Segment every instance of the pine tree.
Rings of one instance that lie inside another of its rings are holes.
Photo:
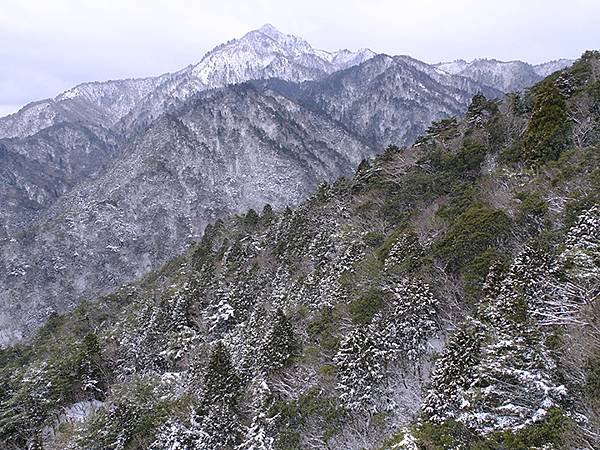
[[[99,399],[103,400],[106,387],[106,378],[104,374],[100,345],[97,336],[93,333],[89,333],[83,338],[79,367],[79,375],[81,382],[81,389]]]
[[[298,343],[295,337],[292,324],[280,308],[276,312],[272,327],[263,342],[260,348],[261,360],[261,367],[264,373],[268,373],[275,372],[286,366],[294,355],[297,354]]]
[[[201,418],[199,428],[200,437],[196,445],[199,450],[232,450],[240,441],[242,432],[237,409],[238,400],[241,393],[241,381],[233,365],[228,351],[222,343],[218,342],[212,352],[206,371],[204,379],[204,388],[199,414]]]
[[[261,226],[266,227],[270,226],[273,222],[275,219],[275,214],[274,214],[272,206],[270,204],[266,204],[263,208],[263,209],[262,213],[260,217],[260,222]]]
[[[377,385],[384,375],[384,368],[382,359],[378,354],[377,346],[372,332],[365,327],[360,327],[350,333],[341,343],[338,352],[334,358],[338,376],[338,383],[337,388],[340,392],[340,399],[349,409],[373,408],[373,392]]]
[[[186,425],[177,419],[170,419],[163,425],[155,441],[150,446],[150,450],[201,450],[198,445],[203,435],[196,415],[193,412],[190,418],[190,424]]]
[[[474,322],[466,322],[451,338],[441,357],[437,360],[431,378],[429,389],[424,401],[423,409],[430,419],[437,421],[443,421],[455,416],[455,411],[465,405],[465,391],[474,383],[476,375],[475,368],[481,359],[481,344],[482,336],[478,324]]]
[[[249,228],[253,228],[257,225],[258,225],[260,219],[258,214],[257,213],[254,209],[249,209],[244,218],[244,225]]]
[[[241,384],[238,374],[232,364],[229,353],[225,346],[219,341],[215,347],[211,355],[204,379],[203,407],[207,409],[219,404],[226,404],[232,406],[236,405],[240,394]]]
[[[233,406],[227,402],[223,402],[212,405],[209,411],[202,418],[200,428],[200,436],[196,444],[197,450],[232,450],[238,447],[241,440],[242,432],[240,424],[240,420]]]
[[[274,450],[274,438],[272,437],[274,424],[275,417],[269,417],[268,411],[273,406],[273,397],[269,386],[265,380],[257,378],[251,390],[253,399],[252,404],[253,415],[251,424],[246,430],[242,444],[239,445],[238,450]]]

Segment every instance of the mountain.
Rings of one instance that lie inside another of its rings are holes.
[[[72,164],[57,171],[55,167],[37,168],[35,172],[52,172],[28,179],[18,172],[18,168],[5,167],[6,182],[12,198],[20,199],[10,201],[0,226],[0,230],[12,230],[29,224],[36,216],[35,212],[44,210],[57,198],[85,178],[99,174],[119,155],[118,149],[123,147],[154,120],[174,106],[181,106],[183,101],[205,90],[254,79],[276,77],[287,80],[299,81],[323,77],[332,72],[358,64],[375,55],[370,50],[328,52],[313,49],[305,40],[278,32],[273,26],[267,25],[218,47],[206,54],[200,62],[175,73],[147,78],[84,83],[62,93],[54,98],[29,104],[16,113],[0,119],[0,144],[7,151],[18,154],[10,157],[23,159],[19,166],[32,166],[52,160],[51,166],[64,164],[64,160],[70,160]],[[84,142],[70,131],[75,126],[90,138]],[[53,140],[49,141],[44,131],[53,127]],[[86,162],[79,156],[83,148],[90,156]],[[63,130],[64,136],[58,137],[56,130]],[[44,150],[47,155],[40,157],[39,152]],[[39,133],[34,139],[28,139]]]
[[[132,143],[103,175],[79,185],[59,200],[32,226],[0,244],[3,254],[1,283],[5,290],[0,294],[2,337],[5,341],[38,324],[52,312],[71,308],[81,299],[111,290],[120,283],[138,277],[180,252],[202,233],[204,226],[218,217],[251,208],[261,209],[267,203],[279,208],[301,201],[321,180],[333,180],[341,174],[351,174],[360,161],[374,153],[369,146],[328,118],[308,111],[273,93],[265,94],[248,85],[241,85],[222,90],[211,91],[183,107],[176,116],[166,115],[154,123]]]
[[[478,82],[497,89],[503,92],[511,92],[520,91],[539,81],[546,76],[551,74],[572,64],[573,60],[562,59],[541,64],[535,66],[521,61],[500,61],[493,59],[476,59],[470,62],[463,60],[457,60],[450,62],[443,62],[434,65],[439,69],[451,74],[463,76]]]
[[[558,59],[533,66],[536,73],[542,77],[548,76],[557,71],[561,70],[566,67],[568,67],[573,64],[574,61],[569,59]]]
[[[0,346],[24,337],[54,313],[71,309],[84,299],[95,297],[150,271],[189,246],[209,221],[269,204],[276,209],[298,203],[321,182],[351,175],[361,160],[371,158],[388,144],[410,145],[433,121],[463,114],[474,95],[481,92],[490,98],[501,96],[501,91],[463,76],[451,74],[407,56],[374,56],[369,50],[329,52],[313,49],[306,41],[265,26],[209,51],[199,63],[161,77],[82,84],[53,98],[27,106],[17,113],[0,119],[1,186],[0,261]]]
[[[476,94],[463,117],[434,121],[411,147],[389,147],[371,161],[362,161],[352,177],[321,184],[303,203],[276,211],[268,207],[218,220],[206,228],[200,239],[162,267],[104,297],[82,303],[70,313],[52,316],[30,339],[0,352],[0,440],[7,450],[30,448],[99,450],[108,448],[173,449],[364,449],[470,448],[474,449],[595,448],[600,430],[600,212],[600,52],[586,52],[572,67],[553,74],[523,93],[494,100]],[[198,150],[194,121],[214,94],[218,97],[228,121],[243,102],[265,102],[265,85],[247,84],[204,93],[197,101],[187,104],[176,117],[166,115],[149,128],[143,144],[126,153],[155,149],[155,158],[122,167],[124,199],[133,194],[126,190],[128,172],[138,167],[140,177],[161,177],[167,187],[179,164],[170,165],[162,134],[170,133],[170,145],[185,144],[182,158]],[[179,205],[160,216],[153,226],[161,229],[191,202],[185,196]],[[153,192],[139,204],[164,203],[158,182]],[[258,123],[264,123],[263,141],[270,126],[266,107]],[[109,232],[118,221],[116,212],[101,228]],[[250,154],[241,156],[239,169],[253,161]],[[119,268],[134,271],[141,261],[132,261]],[[285,112],[298,113],[290,103]],[[118,201],[105,209],[117,211]]]
[[[272,25],[266,25],[239,38],[219,46],[207,53],[197,64],[191,65],[177,72],[149,78],[86,83],[77,86],[62,93],[55,98],[29,104],[16,113],[0,119],[0,137],[22,137],[31,135],[51,125],[62,122],[80,122],[96,127],[110,128],[127,115],[151,114],[152,119],[163,113],[169,104],[186,99],[200,91],[256,79],[277,78],[292,81],[315,80],[333,72],[359,64],[376,55],[366,48],[355,52],[347,50],[332,52],[313,49],[305,40],[277,31]]]
[[[155,121],[126,146],[118,150],[109,169],[80,183],[49,206],[31,225],[0,242],[4,257],[0,265],[0,283],[5,289],[0,293],[2,342],[10,342],[35,328],[51,314],[72,308],[81,300],[109,291],[122,283],[140,276],[183,250],[200,235],[206,224],[226,215],[252,208],[260,210],[266,204],[279,208],[300,202],[322,181],[331,181],[342,175],[351,175],[360,162],[375,155],[382,145],[413,140],[426,123],[461,113],[471,97],[482,87],[467,80],[458,80],[458,85],[468,90],[440,84],[415,68],[393,58],[382,56],[332,75],[321,81],[300,84],[280,81],[263,81],[204,91]]]
[[[420,61],[404,56],[391,57],[386,55],[378,55],[365,63],[347,70],[340,71],[320,81],[303,83],[296,88],[295,98],[308,107],[323,111],[379,148],[392,144],[405,145],[414,141],[425,129],[423,125],[439,119],[462,114],[474,95],[480,92],[490,98],[502,96],[501,92],[463,77],[450,76]]]

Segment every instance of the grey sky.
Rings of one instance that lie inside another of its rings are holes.
[[[392,54],[407,54],[428,62],[461,58],[492,57],[505,60],[519,59],[534,63],[562,57],[575,58],[586,49],[600,48],[600,1],[596,0],[415,0],[294,0],[264,0],[252,1],[232,0],[0,0],[0,117],[31,101],[51,97],[79,82],[154,75],[179,69],[198,60],[213,46],[239,36],[268,22],[282,31],[304,37],[315,47],[327,49],[370,47],[374,51]]]

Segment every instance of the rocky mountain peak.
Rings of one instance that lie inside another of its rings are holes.
[[[334,52],[315,49],[304,39],[277,30],[273,25],[266,24],[258,29],[249,32],[239,39],[235,39],[208,52],[199,63],[192,67],[190,75],[209,87],[217,87],[260,78],[280,78],[292,81],[299,81],[318,78],[323,75],[361,63],[375,55],[371,50],[364,49],[354,52],[346,49]]]

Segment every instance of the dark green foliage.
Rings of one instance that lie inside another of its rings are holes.
[[[414,428],[413,433],[420,449],[433,450],[456,448],[464,448],[474,450],[529,450],[533,448],[544,448],[549,445],[553,448],[561,448],[564,441],[564,436],[570,426],[570,421],[560,409],[552,408],[544,421],[526,427],[514,432],[509,430],[502,432],[494,432],[483,438],[459,422],[448,420],[442,423],[436,423],[425,421]]]
[[[360,297],[349,304],[349,311],[353,322],[357,325],[365,325],[371,322],[373,317],[381,308],[383,304],[383,292],[375,288],[371,288],[360,295]]]
[[[481,127],[490,120],[491,117],[498,112],[498,106],[496,101],[489,101],[483,94],[479,93],[474,96],[473,97],[470,105],[469,105],[465,119],[469,124]]]
[[[589,50],[584,52],[580,58],[564,73],[560,75],[556,81],[561,89],[561,91],[570,96],[578,93],[583,89],[592,84],[593,68],[593,64],[598,62],[600,55],[600,51],[591,51]]]
[[[600,351],[598,353],[592,356],[588,362],[586,366],[586,381],[585,388],[587,396],[595,403],[600,404]]]
[[[273,320],[273,325],[262,345],[260,350],[261,356],[261,366],[263,371],[267,373],[277,372],[290,363],[293,357],[299,353],[299,345],[293,330],[293,327],[290,321],[280,308],[278,309]]]
[[[469,262],[465,265],[461,271],[465,285],[464,288],[466,299],[470,302],[474,301],[479,298],[482,292],[483,286],[490,269],[493,265],[502,262],[504,256],[497,249],[488,248],[480,254],[476,256]]]
[[[516,196],[521,202],[519,205],[519,213],[522,218],[525,218],[533,216],[538,217],[543,217],[547,213],[548,209],[548,205],[540,195],[539,193],[535,192],[519,192]]]
[[[214,405],[223,403],[234,406],[237,404],[240,395],[241,381],[231,361],[229,353],[225,346],[220,342],[218,342],[212,352],[210,358],[204,377],[204,388],[202,404],[204,409],[210,409],[211,405]]]
[[[477,202],[454,220],[446,234],[434,244],[435,255],[446,261],[451,269],[457,269],[463,266],[487,250],[496,247],[506,235],[510,228],[510,220],[503,211],[491,208],[485,204]]]
[[[416,143],[418,145],[427,143],[434,139],[445,141],[455,137],[459,134],[457,118],[452,117],[432,122],[431,124],[423,135],[417,138]]]
[[[449,195],[449,202],[439,208],[436,214],[445,219],[451,221],[464,212],[477,200],[478,194],[476,186],[470,183],[460,183],[455,185]]]
[[[465,140],[461,149],[454,157],[446,160],[447,168],[451,169],[458,173],[462,174],[462,176],[478,171],[485,157],[487,149],[484,144],[469,140]]]
[[[307,324],[307,331],[309,336],[312,340],[317,342],[321,349],[330,352],[337,350],[339,343],[339,339],[335,334],[337,330],[336,320],[331,309],[326,307],[321,310],[317,318]]]
[[[560,409],[552,408],[544,421],[529,426],[515,432],[509,431],[499,432],[493,433],[485,439],[473,443],[470,447],[474,450],[529,450],[533,448],[545,448],[545,446],[552,446],[549,448],[562,448],[564,441],[564,436],[571,424],[570,421]]]
[[[258,225],[259,221],[259,216],[254,209],[249,209],[245,216],[244,217],[244,224],[246,227],[253,228]]]
[[[458,422],[452,420],[448,420],[440,424],[427,421],[423,422],[413,429],[413,434],[417,441],[419,449],[428,450],[439,450],[444,449],[459,448],[469,443],[473,436],[463,425]]]
[[[81,381],[81,389],[96,398],[103,400],[108,386],[105,367],[105,363],[102,358],[100,345],[96,333],[90,333],[85,336],[81,346],[78,376]]]
[[[346,414],[336,398],[327,396],[318,386],[313,386],[301,394],[298,399],[287,402],[280,400],[274,402],[269,415],[278,418],[278,424],[285,432],[280,434],[276,442],[276,449],[298,449],[299,435],[295,432],[309,421],[316,421],[319,425],[319,429],[322,434],[322,438],[326,441],[339,432]]]
[[[557,159],[566,146],[568,141],[569,123],[567,117],[567,111],[565,101],[561,93],[554,83],[547,81],[537,86],[533,91],[534,98],[535,96],[533,111],[523,138],[522,147],[522,156],[525,161],[540,162]]]

